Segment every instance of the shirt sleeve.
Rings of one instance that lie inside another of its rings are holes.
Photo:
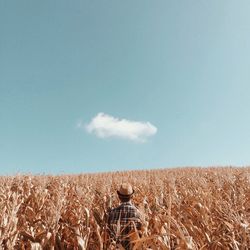
[[[139,230],[143,229],[142,228],[143,217],[141,213],[138,209],[136,209],[136,213],[137,223],[137,229]]]

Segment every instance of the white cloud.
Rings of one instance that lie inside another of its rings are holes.
[[[157,128],[149,122],[132,121],[125,119],[121,119],[102,113],[98,113],[91,121],[91,122],[84,126],[87,132],[91,134],[95,134],[97,137],[102,138],[115,137],[119,138],[126,139],[138,142],[145,142],[148,137],[153,135],[157,133]],[[82,124],[78,123],[77,127],[83,127]]]

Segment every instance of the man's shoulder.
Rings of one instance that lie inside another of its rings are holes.
[[[110,210],[110,213],[114,213],[124,209],[127,210],[127,209],[132,210],[137,213],[141,213],[140,212],[136,206],[129,202],[124,202],[126,203],[122,203],[118,206]]]
[[[124,209],[124,210],[128,211],[133,214],[137,217],[139,216],[140,218],[141,213],[139,209],[132,203],[124,203],[120,205],[120,209]]]
[[[110,208],[109,214],[111,214],[117,212],[119,207],[115,207],[111,209]]]
[[[121,205],[118,206],[111,209],[110,210],[108,214],[110,215],[118,213],[121,209]]]

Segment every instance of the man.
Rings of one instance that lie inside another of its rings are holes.
[[[110,237],[118,243],[120,243],[127,250],[131,249],[131,245],[129,235],[137,230],[141,230],[142,224],[142,217],[138,209],[132,204],[131,199],[133,195],[134,191],[132,187],[129,183],[122,183],[117,193],[121,204],[117,207],[110,211],[108,218],[108,226]]]

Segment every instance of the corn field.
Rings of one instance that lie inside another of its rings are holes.
[[[122,249],[122,247],[109,239],[106,228],[105,218],[108,211],[119,204],[116,192],[122,182],[128,182],[132,184],[135,191],[133,202],[143,215],[144,219],[141,237],[137,233],[131,234],[131,242],[133,242],[133,250],[146,249],[250,249],[250,167],[240,168],[227,167],[225,168],[188,168],[142,171],[113,172],[109,173],[54,176],[38,175],[27,175],[5,176],[0,177],[0,249],[80,249],[84,250],[107,249]]]

